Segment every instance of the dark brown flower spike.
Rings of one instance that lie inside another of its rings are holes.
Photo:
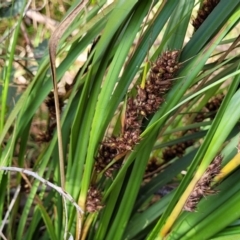
[[[187,200],[183,209],[183,210],[193,212],[196,210],[196,207],[199,202],[202,198],[216,193],[218,191],[213,190],[211,187],[211,183],[215,176],[219,174],[220,173],[222,158],[219,154],[212,162],[206,170],[202,177],[200,179],[197,183],[191,194],[189,196]]]
[[[55,109],[54,96],[53,92],[50,92],[46,100],[45,99],[45,103],[48,109],[50,118],[51,119],[55,120],[56,118],[56,113]],[[59,104],[60,110],[61,112],[64,105],[64,101],[62,96],[60,94],[59,97]]]
[[[41,143],[42,142],[48,142],[52,139],[54,130],[55,130],[56,124],[56,115],[54,95],[51,91],[48,95],[47,100],[46,98],[45,103],[48,109],[49,115],[49,117],[47,129],[45,132],[39,133],[39,135],[37,137],[37,141]],[[64,103],[63,96],[59,95],[59,103],[60,111],[61,113],[64,105]]]
[[[209,118],[213,120],[217,113],[217,112],[220,107],[225,95],[221,93],[215,96],[209,100],[202,111],[198,113],[194,119],[194,122],[198,123],[199,122],[203,122],[204,120]],[[183,156],[187,148],[193,145],[195,141],[193,140],[189,140],[182,143],[176,144],[165,148],[162,153],[162,157],[165,162],[168,162],[176,157],[180,157]],[[197,132],[201,129],[200,128],[197,128],[186,131],[183,135],[187,136],[189,134],[194,134],[192,133]]]
[[[210,14],[220,1],[221,0],[204,0],[202,5],[201,7],[198,11],[197,17],[194,19],[192,24],[194,28],[195,31],[200,27],[205,20]]]
[[[86,211],[89,212],[95,212],[99,211],[104,207],[101,202],[102,202],[102,195],[100,191],[94,186],[91,186],[89,190],[88,191],[86,203]]]
[[[122,120],[123,124],[121,136],[117,137],[112,137],[105,140],[101,145],[98,154],[95,165],[97,172],[102,171],[116,156],[132,150],[136,144],[140,141],[141,128],[143,119],[157,111],[164,100],[164,96],[169,90],[171,88],[174,75],[179,68],[178,58],[179,56],[179,51],[166,51],[163,55],[158,58],[156,62],[152,64],[148,78],[143,88],[141,85],[137,86],[137,94],[135,98],[132,97],[127,100],[125,112]],[[121,166],[121,161],[116,162],[108,170],[107,175],[109,176],[111,172],[117,169]]]

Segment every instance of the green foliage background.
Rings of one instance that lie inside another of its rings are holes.
[[[223,157],[223,166],[227,164],[237,152],[239,133],[240,99],[239,82],[239,33],[236,29],[240,18],[240,2],[235,0],[222,0],[194,34],[191,29],[192,12],[196,8],[195,1],[190,0],[146,1],[128,0],[115,1],[108,3],[104,0],[100,0],[94,4],[89,1],[88,9],[82,12],[66,32],[59,45],[59,54],[64,57],[57,69],[58,81],[69,70],[79,55],[100,35],[100,39],[91,55],[75,78],[76,82],[66,103],[61,117],[66,176],[65,190],[84,208],[89,186],[94,182],[103,192],[103,203],[105,207],[98,213],[85,214],[82,220],[82,239],[114,240],[127,239],[162,239],[161,230],[168,225],[168,220],[180,200],[191,193],[191,182],[194,175],[202,175],[215,156],[220,152]],[[94,172],[94,164],[99,145],[103,141],[104,135],[120,104],[125,101],[132,83],[140,83],[146,61],[152,62],[166,49],[179,49],[181,66],[173,86],[165,98],[165,102],[152,118],[146,120],[146,127],[141,135],[142,140],[125,158],[124,164],[111,180]],[[1,74],[2,88],[0,134],[1,150],[1,166],[14,166],[25,167],[25,157],[29,149],[30,129],[34,116],[52,88],[51,76],[49,72],[49,59],[47,51],[38,66],[37,72],[13,108],[7,110],[7,98],[16,48],[18,41],[25,4],[22,5],[22,12],[17,17],[18,23],[6,44],[7,48],[5,59],[1,66]],[[218,194],[204,198],[194,213],[182,212],[173,222],[166,239],[227,239],[240,237],[239,206],[240,195],[239,170],[236,165],[236,169],[217,186]],[[63,239],[64,229],[66,223],[61,196],[56,192],[47,190],[45,186],[40,187],[40,182],[35,180],[25,201],[20,217],[18,211],[23,194],[19,195],[10,215],[6,231],[7,239]],[[177,132],[197,127],[202,127],[200,132],[192,134],[192,138],[201,143],[189,149],[183,157],[174,159],[169,165],[146,185],[142,186],[143,177],[151,152],[185,140],[185,136],[173,139],[172,135]],[[55,133],[51,141],[42,145],[32,170],[44,178],[60,186],[57,134]],[[226,96],[214,120],[195,124],[184,120],[185,114],[199,112],[209,100],[219,92],[224,92]],[[187,175],[179,180],[180,184],[176,189],[151,206],[143,207],[154,193],[178,177],[183,170],[187,170]],[[6,212],[5,205],[10,199],[11,178],[0,171],[0,212],[3,219]],[[68,232],[75,237],[77,213],[71,203],[67,203],[68,215]],[[88,71],[84,74],[84,69],[90,60],[92,61]],[[220,48],[224,43],[227,47],[228,55]],[[157,49],[154,44],[156,39],[161,39]],[[18,174],[16,182],[20,183],[22,175]],[[232,43],[236,43],[235,49],[229,49]],[[71,35],[75,29],[79,29],[76,35]],[[76,6],[77,0],[68,11]],[[40,234],[39,227],[45,226]],[[225,57],[220,61],[220,55]],[[189,31],[193,36],[188,37]]]

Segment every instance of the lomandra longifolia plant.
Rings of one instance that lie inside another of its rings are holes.
[[[82,0],[72,4],[68,11],[65,1],[53,1],[40,11],[41,17],[46,11],[54,20],[57,8],[63,19],[53,32],[46,30],[48,34],[39,34],[46,26],[34,19],[34,25],[29,19],[35,6],[30,3],[16,7],[15,3],[4,6],[4,16],[17,19],[16,26],[4,33],[0,48],[4,61],[0,60],[2,85],[0,135],[1,148],[0,181],[1,192],[0,201],[0,236],[6,239],[62,239],[101,240],[160,239],[177,240],[239,238],[240,201],[239,168],[240,159],[239,142],[240,95],[239,88],[239,40],[240,0],[201,0],[158,1],[150,0],[94,1]],[[22,90],[14,105],[7,103],[19,72],[26,79],[27,87]],[[37,50],[44,46],[43,57],[39,62]],[[8,10],[20,9],[16,16],[10,15]],[[24,49],[30,49],[34,54],[19,52]],[[44,45],[47,39],[50,45]]]

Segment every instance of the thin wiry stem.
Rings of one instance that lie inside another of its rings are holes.
[[[19,185],[16,190],[12,200],[11,201],[11,202],[6,213],[1,225],[0,230],[1,238],[3,234],[2,231],[6,223],[10,213],[15,203],[20,191],[21,187],[20,185]]]
[[[67,234],[68,224],[68,218],[67,207],[66,200],[67,199],[63,198],[64,207],[65,211],[65,223],[64,236],[64,240],[68,239],[67,238]]]
[[[7,239],[3,234],[4,233],[0,232],[0,237],[4,239],[4,240],[8,240]]]
[[[2,167],[4,166],[0,167],[0,170],[7,171],[17,172],[25,174],[33,177],[41,182],[47,186],[51,187],[52,188],[58,192],[62,197],[68,200],[73,204],[77,211],[81,216],[84,212],[75,201],[72,196],[60,187],[48,181],[41,177],[36,173],[26,169],[15,167]]]

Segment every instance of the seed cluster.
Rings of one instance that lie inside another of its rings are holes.
[[[146,116],[151,114],[157,111],[159,107],[164,100],[163,96],[168,92],[172,85],[172,80],[176,72],[179,68],[178,58],[179,54],[179,51],[167,51],[160,57],[157,60],[151,67],[150,74],[145,87],[143,90],[139,85],[138,89],[138,93],[136,99],[136,105],[141,115]]]
[[[188,141],[176,144],[172,146],[166,147],[163,152],[162,154],[162,158],[163,158],[165,162],[167,162],[175,158],[176,157],[182,157],[184,155],[185,151],[188,147],[192,146],[194,142],[193,140],[190,140]]]
[[[56,118],[55,101],[53,92],[50,92],[46,100],[45,99],[45,103],[48,109],[49,113],[50,119],[54,121]],[[64,101],[62,96],[60,95],[58,96],[59,100],[59,104],[60,110],[61,111],[64,105]]]
[[[195,30],[196,31],[202,24],[205,20],[210,14],[220,1],[221,0],[204,0],[202,5],[201,7],[198,11],[197,17],[194,20],[192,24]]]
[[[102,202],[102,196],[101,192],[96,188],[97,187],[91,186],[88,191],[86,205],[86,211],[89,212],[95,212],[101,210],[103,207]]]
[[[151,65],[150,73],[144,88],[137,86],[137,94],[135,98],[129,98],[127,103],[122,134],[118,137],[111,137],[104,140],[100,147],[95,166],[98,173],[107,167],[106,166],[119,156],[123,156],[127,151],[131,151],[136,144],[140,141],[141,128],[143,119],[148,116],[156,112],[161,104],[164,100],[164,96],[172,86],[172,81],[176,72],[179,68],[178,58],[179,54],[179,51],[166,51],[163,55],[159,57],[155,63]],[[105,173],[106,177],[111,177],[114,170],[119,169],[122,163],[120,158],[118,161],[111,165]]]
[[[213,119],[216,115],[217,112],[220,107],[225,96],[226,95],[222,94],[223,93],[217,95],[211,99],[210,100],[206,105],[207,110],[210,112],[211,112],[210,118]]]
[[[219,94],[210,99],[206,105],[203,111],[198,113],[195,118],[193,122],[202,122],[207,118],[209,118],[214,119],[221,104],[224,98],[224,94]],[[167,162],[175,158],[175,157],[179,157],[183,156],[187,148],[193,145],[194,144],[194,140],[189,140],[184,142],[176,144],[172,146],[167,147],[163,150],[162,157],[165,162]],[[186,135],[189,134],[194,134],[192,133],[197,132],[201,129],[197,128],[196,129],[192,129],[187,132]]]
[[[45,99],[45,103],[48,109],[49,115],[49,119],[47,129],[45,132],[39,133],[37,140],[39,142],[49,142],[52,138],[54,130],[56,126],[56,116],[55,103],[54,96],[53,92],[50,92],[46,100]],[[60,94],[59,97],[59,104],[60,110],[61,112],[64,105],[64,101],[62,96]]]
[[[151,157],[146,168],[144,176],[144,183],[146,183],[150,181],[156,172],[161,166],[161,164],[156,157]]]
[[[161,166],[161,165],[156,157],[152,157],[148,163],[145,173],[146,176],[148,173],[151,173]]]
[[[215,176],[219,174],[221,166],[222,158],[219,154],[212,162],[207,169],[201,178],[198,182],[190,195],[187,200],[183,209],[183,210],[191,212],[195,211],[197,205],[202,198],[208,195],[210,195],[216,193],[216,191],[211,189],[211,187],[210,185]]]

